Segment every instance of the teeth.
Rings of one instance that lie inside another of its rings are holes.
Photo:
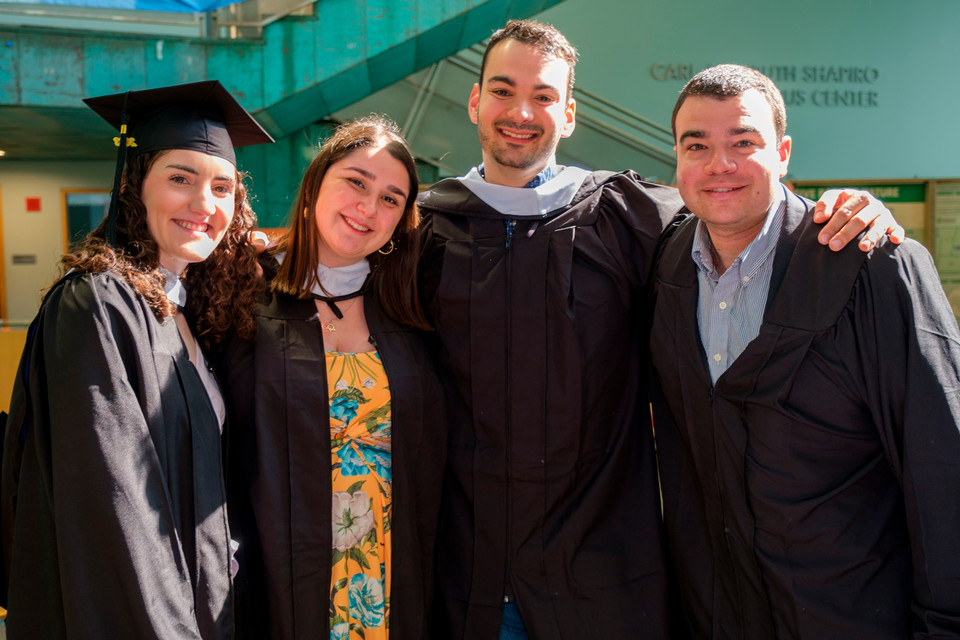
[[[354,229],[362,232],[369,231],[369,227],[366,227],[358,224],[347,218],[343,218],[349,226]]]
[[[205,223],[192,223],[187,221],[177,220],[176,219],[175,223],[185,229],[192,231],[202,232],[206,232],[209,227],[209,225]]]
[[[516,134],[501,130],[501,133],[507,137],[518,139],[522,139],[524,140],[533,138],[535,134]]]
[[[715,189],[711,189],[711,191],[716,192],[728,192],[733,191],[736,189],[734,188],[713,188]]]

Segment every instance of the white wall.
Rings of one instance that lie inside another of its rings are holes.
[[[0,210],[2,214],[3,274],[6,293],[6,322],[11,323],[29,323],[39,307],[40,290],[51,283],[57,274],[56,264],[64,250],[63,207],[62,190],[110,189],[113,170],[112,162],[44,162],[16,161],[0,157]],[[13,265],[13,255],[36,255],[36,264]],[[26,198],[40,197],[41,209],[37,212],[26,212]]]

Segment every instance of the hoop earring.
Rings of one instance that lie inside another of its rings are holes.
[[[386,252],[381,248],[382,249],[378,249],[378,254],[379,253],[383,255],[387,255],[393,252],[395,248],[394,242],[392,238],[390,239],[389,248]]]

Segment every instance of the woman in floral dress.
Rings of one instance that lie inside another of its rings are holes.
[[[302,179],[291,229],[270,256],[276,257],[268,295],[259,309],[256,340],[232,342],[220,364],[230,398],[231,426],[228,465],[231,523],[238,543],[238,633],[241,638],[426,638],[432,583],[432,558],[445,448],[442,392],[424,344],[425,321],[416,293],[417,174],[413,158],[393,123],[377,115],[343,125],[319,151]]]

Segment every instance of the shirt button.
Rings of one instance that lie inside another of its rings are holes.
[[[721,354],[718,353],[713,356],[713,357],[715,361],[719,363],[720,362],[722,358]]]
[[[744,283],[749,282],[750,278],[749,276],[744,276],[742,279],[742,280]]]
[[[727,308],[727,304],[724,300],[723,302],[720,302],[719,305],[718,305],[721,310],[725,310]]]

